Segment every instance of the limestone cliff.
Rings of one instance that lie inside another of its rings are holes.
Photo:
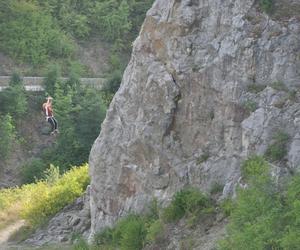
[[[174,193],[186,185],[193,185],[206,192],[216,182],[224,185],[223,196],[230,195],[239,182],[241,161],[251,154],[264,154],[278,129],[284,130],[291,138],[288,145],[288,153],[284,161],[274,164],[275,173],[281,176],[296,168],[300,162],[300,109],[298,88],[300,83],[300,2],[292,0],[275,1],[275,12],[270,16],[262,12],[256,0],[156,0],[153,6],[148,12],[140,34],[133,45],[132,58],[124,74],[122,83],[110,106],[100,135],[95,142],[90,155],[91,195],[91,213],[92,233],[112,224],[120,217],[131,211],[140,212],[147,208],[147,204],[155,197],[165,205]],[[267,86],[257,93],[250,93],[249,86]]]

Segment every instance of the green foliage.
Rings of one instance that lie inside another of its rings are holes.
[[[9,156],[14,143],[16,137],[15,130],[14,126],[12,122],[12,117],[8,114],[7,114],[3,116],[0,116],[0,159],[3,160],[7,159]]]
[[[120,221],[118,224],[116,231],[116,235],[117,235],[121,238],[119,239],[120,245],[120,249],[123,250],[138,250],[143,248],[143,243],[145,239],[146,235],[146,230],[145,225],[143,221],[140,217],[134,216],[128,216],[124,221]]]
[[[260,92],[265,89],[266,85],[256,84],[251,84],[247,86],[247,90],[248,92],[256,94]]]
[[[68,204],[72,203],[76,197],[81,196],[89,182],[88,169],[87,163],[79,168],[75,167],[63,175],[55,182],[49,183],[51,182],[43,180],[35,183],[25,185],[18,187],[0,190],[0,228],[2,228],[9,223],[19,220],[21,217],[27,221],[29,226],[34,227],[40,225]]]
[[[52,18],[34,3],[26,1],[9,0],[4,3],[1,3],[0,14],[0,49],[4,51],[14,58],[31,63],[35,65],[45,62],[52,55],[61,57],[70,56],[73,51],[71,40],[67,38],[65,34],[59,30]]]
[[[86,164],[78,169],[74,167],[59,178],[54,182],[49,183],[49,181],[39,181],[34,184],[30,184],[24,187],[24,196],[22,199],[22,209],[21,213],[22,217],[28,221],[33,225],[38,225],[42,223],[47,220],[50,216],[56,213],[65,206],[73,201],[83,193],[89,183],[88,167]]]
[[[220,193],[223,191],[224,185],[218,182],[214,182],[211,187],[210,190],[210,194],[212,195]]]
[[[24,115],[28,108],[28,105],[26,92],[19,75],[15,74],[13,74],[12,78],[11,78],[9,87],[4,90],[0,93],[0,112],[4,113],[5,114],[9,113],[13,118],[14,119],[19,119]]]
[[[248,100],[244,102],[243,103],[242,105],[244,109],[250,113],[255,111],[256,110],[258,106],[256,102],[249,100]]]
[[[228,198],[228,199],[223,200],[220,205],[220,207],[225,216],[230,216],[234,208],[234,201],[232,199]]]
[[[60,67],[56,64],[54,64],[49,66],[47,73],[44,79],[43,84],[45,86],[45,90],[48,95],[53,96],[54,96],[55,90],[55,86],[59,83],[61,75],[61,71]]]
[[[104,87],[104,91],[111,93],[116,93],[120,85],[122,79],[122,75],[120,70],[114,70],[108,77],[107,82],[106,82]]]
[[[148,243],[157,243],[163,241],[164,237],[164,226],[161,220],[156,220],[152,222],[147,229],[147,233],[146,240]]]
[[[207,161],[208,160],[210,156],[208,152],[204,152],[197,160],[196,164],[197,162],[197,165],[203,164],[202,163]]]
[[[90,250],[90,248],[88,244],[82,237],[78,237],[73,245],[73,248],[71,249],[76,250]]]
[[[98,2],[96,3],[93,21],[95,26],[99,29],[99,31],[103,38],[109,41],[115,41],[119,39],[124,38],[131,28],[131,23],[129,19],[129,6],[126,0],[122,0],[119,4],[116,0],[107,0],[109,1]]]
[[[167,222],[172,222],[177,221],[186,215],[188,217],[198,217],[206,212],[211,207],[211,203],[209,199],[204,195],[196,189],[192,188],[188,188],[182,190],[175,194],[170,205],[164,209],[162,215],[162,219]]]
[[[122,250],[137,250],[142,249],[146,236],[146,226],[145,222],[142,217],[135,215],[129,215],[119,221],[113,229],[108,228],[98,234],[94,238],[94,245],[101,246],[106,246],[108,250],[111,247],[117,247]]]
[[[283,131],[278,130],[274,135],[272,139],[274,143],[270,144],[265,153],[265,156],[268,160],[273,161],[279,161],[283,159],[287,153],[287,145],[289,141],[290,138],[288,134]]]
[[[46,165],[43,160],[39,158],[33,158],[33,159],[23,165],[21,170],[22,180],[23,183],[33,183],[36,179],[40,179],[43,177],[43,173],[47,167],[47,163]]]
[[[273,0],[260,0],[260,2],[259,3],[262,10],[267,13],[271,13],[271,12],[273,8],[273,4],[274,6]]]
[[[274,83],[270,84],[270,88],[271,87],[276,90],[280,91],[284,91],[287,92],[288,90],[287,86],[282,82],[280,81],[276,81],[278,82],[272,82]]]
[[[243,190],[239,190],[235,205],[230,217],[230,223],[227,231],[229,235],[219,243],[219,249],[233,250],[244,249],[299,249],[299,243],[300,229],[299,225],[300,217],[300,204],[299,200],[300,188],[300,176],[297,174],[287,186],[283,187],[283,192],[279,192],[274,180],[270,177],[264,178],[257,177],[251,180],[249,187]]]
[[[48,168],[44,171],[44,175],[43,176],[45,180],[48,184],[52,185],[58,182],[59,178],[60,178],[60,174],[59,167],[55,167],[54,165],[50,164],[49,168]]]
[[[241,167],[241,173],[242,177],[246,180],[250,180],[251,178],[255,178],[261,176],[267,175],[268,174],[270,169],[268,163],[260,156],[256,156],[256,155],[251,157],[244,162]]]

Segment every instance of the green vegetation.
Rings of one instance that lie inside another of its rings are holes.
[[[224,185],[218,182],[214,182],[211,187],[210,190],[210,194],[213,195],[220,193],[223,191]]]
[[[204,152],[197,160],[196,162],[198,166],[199,165],[202,164],[202,163],[207,161],[209,158],[210,157],[209,152]]]
[[[14,120],[19,120],[24,115],[28,108],[27,95],[24,87],[19,75],[15,73],[15,74],[12,75],[9,85],[9,87],[4,90],[0,93],[0,113],[5,114],[10,114]]]
[[[258,104],[255,102],[251,100],[248,100],[244,102],[243,103],[242,105],[245,110],[250,113],[255,111],[258,107]]]
[[[268,174],[269,168],[268,163],[260,156],[256,156],[256,155],[251,157],[244,162],[241,167],[241,174],[243,178],[247,181],[254,177],[254,178]]]
[[[268,13],[268,14],[272,12],[273,8],[274,5],[273,0],[260,0],[259,3],[261,8],[264,12]]]
[[[288,92],[288,88],[287,87],[283,82],[279,81],[275,82],[274,81],[271,85],[270,83],[270,87],[271,87],[276,90],[281,91],[283,91]]]
[[[99,234],[96,235],[94,241],[95,245],[103,247],[103,249],[111,249],[118,248],[124,250],[137,250],[142,249],[144,242],[146,238],[146,217],[144,218],[140,216],[136,215],[130,215],[120,220],[113,229],[108,228]]]
[[[36,4],[34,2],[11,0],[6,1],[2,1],[0,7],[0,35],[1,39],[0,46],[1,51],[4,51],[12,57],[21,61],[28,62],[34,65],[46,62],[49,58],[64,57],[70,57],[74,51],[74,46],[70,38],[63,33],[56,24],[55,20]]]
[[[122,219],[112,228],[107,228],[94,236],[94,244],[88,249],[101,249],[106,250],[111,249],[134,250],[142,249],[145,245],[154,243],[159,244],[164,242],[166,223],[175,222],[184,217],[187,219],[187,223],[196,222],[203,215],[212,214],[214,211],[211,201],[204,195],[196,189],[192,188],[186,188],[176,193],[173,198],[171,203],[168,207],[159,210],[157,206],[157,202],[155,201],[151,204],[149,213],[144,215],[134,215],[132,214]]]
[[[63,208],[63,207],[72,202],[83,193],[89,183],[88,167],[86,164],[80,167],[74,167],[63,175],[58,175],[58,169],[54,167],[45,172],[44,179],[31,184],[23,185],[24,186],[8,189],[2,189],[0,192],[0,228],[4,226],[8,223],[16,220],[21,217],[25,219],[32,226],[37,226],[48,220],[53,215]]]
[[[11,152],[12,146],[13,148],[13,143],[15,142],[16,134],[14,126],[12,122],[12,117],[8,114],[7,114],[3,116],[0,116],[0,159],[2,159],[4,160],[8,158]]]
[[[233,210],[235,205],[234,201],[230,198],[226,198],[228,199],[224,199],[220,204],[221,211],[222,211],[225,216],[230,216]]]
[[[247,90],[248,92],[256,94],[262,91],[266,88],[266,85],[256,84],[250,84],[247,86]]]
[[[170,222],[175,222],[182,218],[186,216],[192,220],[197,219],[202,215],[213,212],[213,208],[210,199],[201,193],[196,189],[192,188],[188,188],[182,190],[175,194],[170,205],[162,211],[162,217],[163,221]]]
[[[249,178],[248,184],[248,188],[238,190],[238,195],[233,208],[230,208],[231,213],[227,232],[228,236],[220,242],[218,250],[234,250],[247,249],[251,250],[264,249],[276,249],[280,250],[295,249],[299,249],[300,229],[299,225],[300,215],[299,211],[300,175],[295,176],[291,182],[281,190],[278,190],[278,187],[270,175],[260,175],[256,170],[251,172],[255,178]],[[265,162],[261,161],[262,166],[254,169],[263,169],[267,170],[267,166]],[[259,164],[259,161],[253,157],[253,164]]]
[[[270,144],[265,153],[265,156],[268,160],[273,161],[279,161],[283,159],[287,153],[287,145],[289,141],[290,138],[288,134],[283,131],[278,130],[274,135],[272,139],[274,143]]]
[[[125,54],[129,54],[131,43],[137,35],[147,10],[151,7],[153,0],[111,0],[107,1],[99,0],[92,0],[78,1],[68,0],[64,1],[58,0],[35,0],[31,1],[21,0],[9,0],[0,2],[0,50],[20,62],[26,62],[37,67],[39,67],[52,61],[58,61],[62,65],[74,61],[76,49],[76,41],[81,40],[86,40],[93,36],[101,37],[99,38],[111,44],[112,54],[118,57]]]

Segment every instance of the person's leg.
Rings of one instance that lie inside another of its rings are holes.
[[[57,120],[53,117],[52,117],[54,124],[54,130],[57,131],[58,131],[58,125]]]
[[[51,127],[51,134],[53,132],[55,128],[55,124],[52,118],[53,117],[50,117],[46,120],[50,123]]]

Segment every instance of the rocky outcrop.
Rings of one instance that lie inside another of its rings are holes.
[[[50,220],[47,227],[39,229],[28,239],[24,243],[30,246],[39,246],[47,244],[60,243],[70,243],[73,237],[77,234],[87,238],[90,232],[90,222],[89,191],[89,187],[86,193],[81,197],[75,200],[74,203],[67,206]]]
[[[101,229],[112,224],[120,217],[132,211],[141,212],[147,209],[147,204],[155,197],[163,204],[168,203],[173,193],[187,185],[194,185],[206,193],[215,182],[224,185],[223,196],[231,195],[240,178],[240,162],[253,153],[264,154],[270,144],[275,133],[280,129],[289,135],[288,153],[285,159],[274,166],[278,175],[288,173],[290,169],[296,169],[300,162],[300,144],[299,140],[300,110],[298,87],[300,82],[300,24],[298,12],[283,16],[282,12],[276,12],[271,17],[260,11],[255,0],[156,0],[153,6],[148,12],[139,36],[133,45],[132,58],[124,74],[122,83],[110,106],[100,134],[92,148],[89,161],[92,180],[91,187],[91,212],[92,234]],[[299,8],[299,1],[276,1],[277,8],[284,3],[286,10]],[[250,86],[259,87],[260,91],[250,91]]]

